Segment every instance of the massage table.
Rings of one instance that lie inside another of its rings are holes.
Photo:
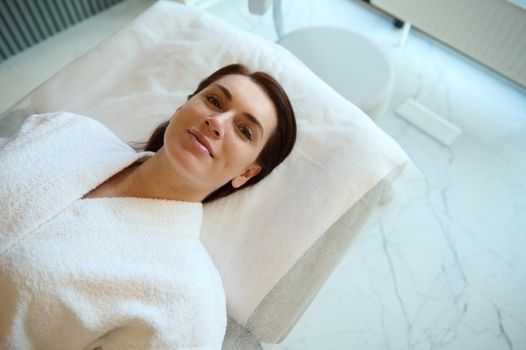
[[[223,349],[261,349],[262,343],[279,343],[285,339],[351,246],[378,220],[403,192],[397,185],[411,180],[412,163],[401,147],[354,104],[338,94],[285,48],[229,24],[203,11],[168,1],[158,1],[128,25],[71,63],[32,91],[14,106],[0,116],[0,137],[10,137],[29,115],[64,110],[92,117],[98,120],[127,142],[144,141],[155,126],[169,118],[194,90],[200,80],[224,65],[239,62],[253,69],[268,72],[278,79],[288,93],[295,111],[298,125],[297,143],[289,158],[268,177],[254,187],[205,205],[201,238],[222,277],[227,300],[228,324]]]

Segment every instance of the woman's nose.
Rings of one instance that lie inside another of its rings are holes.
[[[217,115],[212,117],[208,117],[205,121],[205,123],[211,135],[215,138],[223,138],[225,133],[225,126],[227,122],[228,118],[228,116],[224,115]]]

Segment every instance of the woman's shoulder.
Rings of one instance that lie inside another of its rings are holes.
[[[22,134],[34,131],[36,129],[44,129],[51,130],[59,128],[67,125],[73,123],[83,123],[98,124],[98,122],[91,118],[81,115],[65,111],[58,111],[56,112],[47,113],[39,114],[34,114],[30,116],[25,120],[17,134]]]
[[[2,232],[28,232],[39,224],[52,217],[62,209],[111,176],[118,170],[132,162],[136,157],[136,152],[100,123],[90,118],[67,112],[57,112],[30,116],[16,134],[0,150],[0,206],[3,210],[3,214],[0,218],[0,232],[3,227],[9,227]]]
[[[90,135],[114,140],[116,142],[122,142],[119,138],[104,125],[95,119],[85,116],[65,111],[59,111],[55,112],[38,114],[33,114],[24,121],[20,128],[5,144],[0,150],[5,152],[9,152],[28,144],[32,144],[42,142],[50,139],[66,141],[79,142],[79,137],[82,139],[86,138],[91,139]]]

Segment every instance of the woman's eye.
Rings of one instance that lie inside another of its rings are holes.
[[[239,128],[239,129],[245,138],[249,140],[252,140],[252,130],[249,128],[245,126],[241,125]]]
[[[207,98],[208,101],[216,107],[219,108],[221,108],[221,104],[220,100],[216,97],[212,95],[208,95]]]

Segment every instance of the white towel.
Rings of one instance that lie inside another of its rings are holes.
[[[101,345],[103,349],[220,349],[226,326],[226,305],[221,279],[208,254],[199,241],[202,212],[202,204],[163,200],[132,198],[105,198],[79,199],[85,194],[116,173],[138,159],[150,156],[151,152],[136,153],[105,127],[92,119],[68,113],[52,113],[30,117],[19,132],[0,151],[0,206],[3,212],[0,218],[0,349],[93,349]]]

